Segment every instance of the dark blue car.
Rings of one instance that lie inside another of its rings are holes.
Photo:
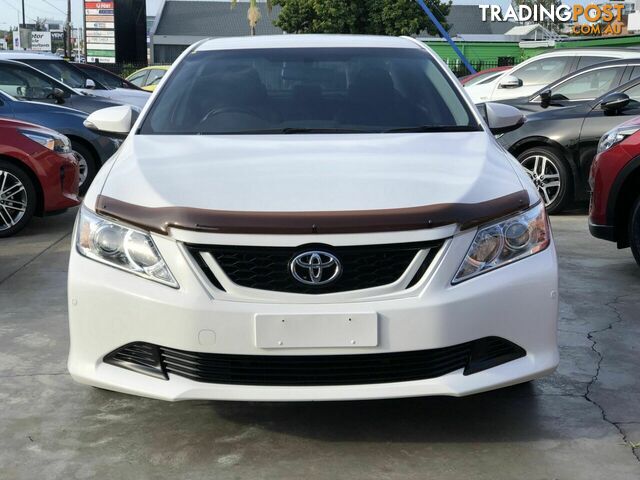
[[[18,100],[0,91],[0,117],[15,119],[47,127],[66,135],[71,141],[74,154],[78,160],[80,167],[80,193],[85,193],[92,180],[102,164],[107,161],[120,145],[121,141],[113,138],[96,133],[86,128],[83,123],[88,115],[84,112],[61,106]]]

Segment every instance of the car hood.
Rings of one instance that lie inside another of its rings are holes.
[[[186,207],[212,210],[266,212],[300,212],[355,211],[402,208],[451,203],[479,203],[523,191],[524,187],[515,171],[513,160],[484,132],[451,133],[328,135],[185,136],[131,135],[123,145],[100,193],[104,197],[143,207]]]
[[[151,93],[146,91],[120,88],[107,90],[89,89],[78,89],[82,92],[87,94],[105,98],[121,104],[126,104],[142,108],[150,97]]]

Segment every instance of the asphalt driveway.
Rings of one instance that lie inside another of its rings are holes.
[[[113,393],[75,384],[65,371],[68,342],[66,311],[66,265],[74,212],[35,221],[20,236],[0,241],[0,478],[5,479],[187,479],[421,479],[640,479],[640,272],[629,252],[589,237],[585,215],[563,215],[552,219],[561,265],[561,366],[554,375],[530,384],[460,399],[439,397],[384,401],[325,403],[264,403],[196,402],[169,403]]]

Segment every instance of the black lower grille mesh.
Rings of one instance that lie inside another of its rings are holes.
[[[191,352],[162,347],[139,342],[127,345],[107,356],[105,362],[145,373],[149,373],[132,367],[135,363],[130,352],[136,351],[143,352],[140,362],[146,368],[148,361],[147,351],[154,348],[161,360],[155,376],[176,375],[200,382],[223,384],[277,386],[305,386],[369,384],[399,382],[435,378],[460,369],[465,369],[465,375],[478,372],[523,356],[526,352],[520,347],[500,337],[487,337],[474,341],[442,348],[418,351],[366,354],[300,356],[282,355],[240,355]],[[124,363],[118,363],[118,359],[124,359]]]
[[[394,282],[400,278],[420,250],[430,248],[432,254],[428,258],[430,263],[442,242],[417,243],[347,247],[332,247],[325,245],[307,245],[299,247],[212,246],[189,245],[188,248],[208,278],[219,289],[221,284],[202,259],[201,254],[209,253],[232,282],[243,287],[272,291],[308,294],[323,294],[357,290],[386,285]],[[295,280],[290,271],[290,263],[294,257],[300,253],[314,249],[329,252],[338,258],[342,266],[342,273],[338,279],[327,285],[306,285]]]

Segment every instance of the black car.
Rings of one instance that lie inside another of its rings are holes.
[[[143,90],[134,84],[110,71],[96,65],[84,63],[73,63],[74,66],[82,71],[95,81],[96,81],[110,88],[125,88],[135,90]]]
[[[548,108],[574,106],[584,103],[590,102],[615,88],[640,76],[640,57],[636,59],[627,59],[615,60],[594,64],[565,76],[551,83],[530,96],[499,101],[503,103],[517,107],[525,113],[543,111]]]
[[[23,63],[11,60],[0,60],[0,90],[17,99],[60,105],[82,111],[87,113],[91,113],[96,110],[122,104],[104,98],[82,93],[69,87],[63,83],[36,69]]]
[[[521,128],[498,137],[498,141],[523,165],[537,186],[550,213],[560,212],[574,200],[586,200],[588,196],[588,177],[591,164],[596,153],[599,141],[603,134],[632,116],[640,115],[640,78],[637,78],[614,89],[594,100],[569,107],[549,109],[528,115],[527,120]]]

